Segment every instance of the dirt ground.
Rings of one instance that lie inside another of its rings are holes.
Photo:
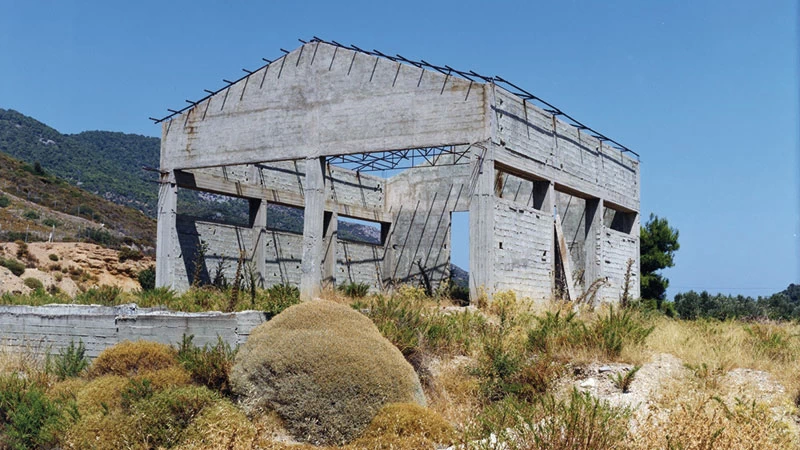
[[[139,260],[127,260],[119,262],[119,251],[88,243],[28,243],[28,256],[17,257],[18,245],[14,243],[0,243],[0,257],[7,259],[17,259],[24,263],[27,267],[24,273],[18,277],[5,267],[0,267],[0,293],[16,293],[27,294],[32,290],[23,283],[26,278],[39,279],[47,290],[52,286],[71,296],[94,286],[106,285],[117,286],[127,292],[139,288],[137,277],[138,273],[154,263],[154,259],[146,256]]]

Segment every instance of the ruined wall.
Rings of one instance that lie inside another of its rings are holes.
[[[495,204],[495,225],[494,229],[495,241],[495,289],[499,291],[512,290],[522,297],[527,297],[539,301],[549,300],[552,296],[554,232],[553,218],[551,213],[546,213],[510,200],[497,198]]]
[[[335,278],[338,285],[350,283],[363,283],[369,285],[374,292],[382,289],[381,281],[384,275],[383,262],[385,250],[383,246],[370,244],[360,243],[343,240],[338,240],[336,248],[336,261]]]
[[[234,279],[240,250],[245,252],[246,256],[245,262],[250,262],[253,254],[252,235],[252,229],[234,225],[196,220],[194,217],[178,214],[176,222],[178,235],[182,256],[179,263],[175,267],[176,289],[187,289],[192,282],[195,271],[196,257],[201,241],[208,245],[205,254],[205,265],[199,269],[201,278],[206,284],[212,280],[219,266],[229,282]]]
[[[603,288],[605,296],[617,300],[621,298],[627,267],[628,260],[633,259],[629,284],[629,290],[631,298],[639,298],[640,287],[638,258],[639,248],[638,237],[603,226],[603,240],[604,240],[602,261],[604,265],[604,273],[607,278],[608,284]]]
[[[633,211],[639,211],[638,161],[607,145],[603,145],[599,140],[561,121],[537,107],[502,89],[496,88],[497,137],[505,148],[494,156],[498,162],[555,182],[557,187],[578,191],[588,196],[600,198]]]
[[[449,277],[450,247],[450,214],[454,211],[467,211],[469,204],[473,164],[452,166],[422,167],[408,170],[388,179],[387,204],[391,206],[392,227],[388,238],[386,263],[384,271],[384,279],[386,283],[399,282],[418,282],[420,275],[418,261],[435,284]]]
[[[341,154],[477,142],[487,137],[484,85],[451,76],[317,42],[303,46],[202,102],[189,111],[163,123],[161,169],[174,169],[206,167],[234,164]]]
[[[42,355],[48,351],[55,353],[67,347],[72,341],[85,343],[87,356],[94,358],[105,348],[126,340],[147,340],[173,345],[181,342],[183,335],[194,335],[193,342],[197,345],[215,344],[219,336],[232,347],[243,344],[254,327],[268,319],[263,312],[252,311],[233,313],[185,313],[162,311],[152,308],[139,308],[134,304],[110,307],[78,305],[50,305],[38,307],[22,306],[0,306],[0,344],[21,351]]]

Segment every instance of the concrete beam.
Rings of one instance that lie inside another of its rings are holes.
[[[305,202],[304,196],[296,192],[272,189],[260,185],[227,180],[223,177],[203,173],[184,171],[175,171],[175,177],[179,187],[213,193],[223,194],[248,199],[263,199],[268,202],[297,207],[305,207]],[[379,222],[391,222],[391,215],[382,210],[356,205],[339,203],[330,198],[325,198],[325,210],[350,217]]]
[[[603,199],[586,199],[585,218],[585,239],[584,243],[585,259],[584,292],[597,280],[604,278],[603,263],[602,259],[603,251],[603,240],[602,236],[603,228],[603,221],[604,203]],[[598,298],[603,298],[599,294]]]
[[[177,206],[177,185],[174,172],[161,173],[157,214],[156,274],[156,286],[173,289],[175,280],[174,266],[177,262],[180,255],[180,248],[176,228]]]
[[[257,272],[260,285],[264,288],[266,272],[266,255],[265,248],[267,236],[267,202],[262,200],[253,200],[249,200],[250,221],[253,232],[251,235],[251,255],[249,255],[254,263]]]
[[[475,180],[475,188],[470,202],[469,217],[470,242],[469,275],[470,301],[475,303],[480,297],[481,291],[490,297],[494,294],[494,267],[495,263],[494,234],[494,205],[495,201],[494,186],[495,177],[494,162],[494,144],[489,143],[485,149],[475,147],[475,169],[473,173]]]
[[[324,256],[324,237],[323,233],[325,193],[324,158],[313,157],[305,159],[305,181],[303,187],[305,203],[303,238],[303,248],[301,265],[300,300],[311,300],[319,296],[322,283],[322,264]]]

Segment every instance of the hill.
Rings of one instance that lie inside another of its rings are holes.
[[[0,153],[0,239],[5,241],[24,240],[46,240],[51,230],[56,240],[87,240],[107,245],[124,241],[135,242],[145,246],[155,246],[155,221],[137,210],[120,205],[71,185],[64,180],[46,172],[41,166],[27,164]]]
[[[157,138],[111,132],[90,131],[74,135],[64,134],[32,118],[15,111],[0,109],[0,151],[30,164],[38,162],[47,171],[75,185],[115,202],[132,206],[154,217],[157,198],[156,175],[139,169],[144,166],[158,166],[160,142]]]

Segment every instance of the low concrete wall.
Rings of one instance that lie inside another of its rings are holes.
[[[0,345],[41,355],[48,351],[54,354],[74,341],[83,340],[88,357],[94,358],[106,348],[126,340],[146,340],[169,344],[179,343],[184,335],[194,335],[193,343],[199,346],[216,343],[218,336],[233,347],[244,343],[253,328],[267,320],[266,313],[255,311],[232,313],[211,312],[201,313],[184,313],[152,308],[139,308],[134,304],[110,307],[91,305],[49,305],[37,307],[25,306],[0,306]]]

